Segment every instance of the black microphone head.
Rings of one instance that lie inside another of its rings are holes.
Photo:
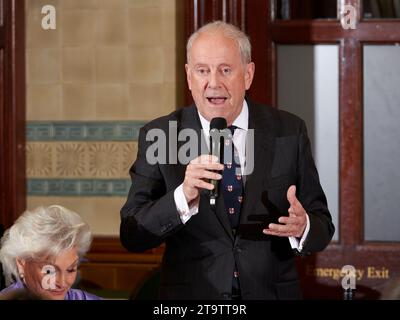
[[[219,117],[215,117],[217,118],[213,118],[210,123],[210,130],[214,129],[221,130],[226,129],[227,127],[227,122],[225,118]]]

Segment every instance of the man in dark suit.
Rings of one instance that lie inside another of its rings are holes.
[[[138,252],[166,243],[161,270],[160,297],[166,299],[296,299],[301,297],[298,275],[295,264],[295,254],[307,254],[322,250],[328,245],[334,233],[334,229],[311,153],[311,149],[304,122],[294,115],[266,106],[257,105],[245,99],[245,91],[249,89],[253,78],[255,67],[251,60],[251,47],[247,36],[234,26],[221,22],[215,22],[202,27],[190,37],[187,46],[186,78],[196,104],[150,122],[140,130],[137,160],[131,168],[132,185],[127,201],[121,211],[120,235],[122,244],[131,251]],[[249,156],[246,137],[247,133],[254,129],[254,166],[252,171],[236,177],[242,182],[243,193],[238,197],[240,205],[236,211],[224,195],[232,191],[232,185],[225,186],[222,182],[228,169],[214,157],[209,156],[207,147],[210,122],[214,117],[224,117],[232,128],[234,145],[242,169]],[[183,155],[178,151],[185,145],[178,133],[190,128],[197,134],[200,150],[190,155],[191,163],[155,161],[149,157],[154,146],[154,128],[165,132],[167,139],[169,146],[165,159],[174,159]],[[215,207],[210,205],[209,192],[214,186],[209,179],[221,180],[221,191]],[[172,146],[171,141],[177,143],[176,151]],[[176,127],[178,134],[169,130]]]

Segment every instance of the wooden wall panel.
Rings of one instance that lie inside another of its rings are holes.
[[[1,158],[0,167],[0,222],[8,228],[14,221],[25,209],[26,202],[25,181],[25,88],[25,34],[24,0],[0,0],[0,7],[1,18],[0,29],[0,117],[0,154]]]
[[[378,298],[386,285],[400,275],[399,263],[400,251],[400,244],[387,242],[366,242],[363,238],[364,221],[363,215],[363,65],[362,48],[364,44],[395,44],[400,42],[400,22],[396,20],[361,20],[361,0],[349,0],[345,3],[353,5],[358,13],[358,20],[355,30],[346,30],[341,25],[339,19],[321,20],[304,19],[286,20],[275,20],[272,11],[274,1],[254,0],[245,2],[244,16],[239,19],[245,22],[245,30],[252,40],[253,56],[256,66],[255,78],[249,94],[253,100],[276,106],[277,87],[276,66],[276,46],[280,44],[308,45],[329,43],[339,45],[339,73],[340,77],[339,110],[340,185],[339,224],[337,228],[340,232],[340,241],[331,243],[325,251],[298,261],[305,298],[320,298],[343,299],[343,291],[339,280],[324,276],[335,269],[339,270],[345,265],[352,265],[365,271],[364,278],[357,283],[356,299],[371,299]],[[196,12],[188,10],[187,21],[196,21]],[[186,32],[192,32],[194,26],[190,25]],[[380,272],[374,273],[378,268]],[[307,16],[307,11],[302,15]],[[324,275],[315,274],[319,272]]]

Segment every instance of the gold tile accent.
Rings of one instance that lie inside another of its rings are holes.
[[[93,235],[96,236],[112,236],[119,237],[120,214],[119,213],[121,208],[126,201],[125,197],[56,197],[45,197],[29,196],[27,199],[27,209],[32,210],[40,206],[48,206],[56,204],[63,206],[79,214],[89,225]]]
[[[112,179],[129,178],[129,169],[136,158],[137,150],[137,142],[78,142],[28,142],[26,147],[27,153],[27,178],[79,178],[86,179],[101,178]]]
[[[128,13],[124,10],[110,10],[99,10],[97,18],[98,25],[97,26],[97,34],[96,38],[97,44],[101,45],[112,46],[121,46],[127,44],[128,22]]]
[[[136,159],[138,146],[137,142],[134,142],[136,143],[122,145],[122,155],[123,153],[122,160],[122,176],[125,172],[126,176],[129,176],[129,171],[132,165]]]
[[[98,8],[98,0],[60,0],[60,4],[63,9],[94,9]]]
[[[161,5],[165,5],[165,1],[161,0],[128,0],[128,6],[131,8],[141,8],[145,7],[149,8],[156,8],[160,6]],[[176,0],[169,0],[166,2],[174,1]]]
[[[119,160],[121,152],[119,147],[121,146],[111,143],[91,143],[88,150],[89,154],[89,169],[91,176],[98,178],[102,177],[106,177],[108,178],[116,176],[121,172]]]
[[[61,28],[60,21],[60,17],[57,13],[59,8],[58,1],[45,0],[45,1],[28,0],[26,7],[26,48],[56,48],[60,46],[61,41],[60,32]],[[46,30],[42,29],[42,20],[44,16],[41,12],[41,8],[45,5],[53,5],[56,10],[56,29]]]
[[[162,7],[162,18],[160,22],[162,30],[162,44],[165,46],[171,46],[176,47],[176,35],[177,31],[176,16],[180,13],[176,11],[179,9],[177,6],[173,5],[174,3],[170,1],[164,1],[164,5]]]
[[[27,90],[27,120],[149,120],[173,111],[177,97],[182,99],[184,75],[178,72],[183,66],[173,56],[177,54],[184,60],[184,38],[182,25],[184,20],[183,0],[26,0]],[[76,142],[27,142],[27,170],[29,178],[111,178],[129,178],[128,172],[137,154],[137,142],[93,142],[80,141]],[[95,235],[119,236],[119,211],[127,198],[109,197],[64,197],[28,197],[28,208],[59,203],[79,213],[89,224]],[[55,5],[57,12],[57,30],[41,30],[41,7],[48,4]],[[105,150],[114,150],[115,158],[104,155]],[[138,48],[135,54],[131,48]]]
[[[133,9],[129,9],[129,22],[130,38],[129,40],[131,45],[150,45],[159,44],[163,42],[162,38],[163,34],[161,25],[162,17],[162,9],[158,6],[156,7],[138,7]]]
[[[129,112],[130,107],[129,96],[129,87],[125,83],[120,85],[98,85],[96,93],[96,114],[98,120],[120,120],[127,119],[127,115]]]
[[[70,48],[65,48],[63,51],[63,66],[62,70],[63,74],[63,83],[92,83],[94,79],[94,52],[92,49]]]
[[[158,46],[153,46],[145,47],[139,46],[135,46],[130,48],[130,53],[129,57],[130,65],[129,70],[130,82],[137,84],[154,84],[163,82],[164,72],[164,52],[162,47]]]
[[[27,36],[27,116],[28,120],[109,120],[150,119],[152,115],[160,115],[162,111],[170,111],[171,94],[181,96],[178,92],[167,93],[160,86],[166,83],[172,83],[184,76],[182,59],[177,61],[176,54],[184,56],[184,44],[177,44],[178,34],[183,38],[183,31],[178,29],[177,19],[183,20],[182,0],[26,0],[26,10],[27,22],[26,26]],[[57,12],[57,29],[49,31],[41,30],[41,7],[48,4],[55,5]],[[151,109],[138,110],[138,103]],[[48,90],[35,85],[53,85]],[[169,107],[163,106],[165,100]],[[153,93],[159,95],[157,100]],[[182,65],[175,67],[181,61]],[[137,86],[132,90],[131,85]]]
[[[66,0],[25,0],[25,11],[28,12],[37,12],[41,13],[41,8],[46,5],[53,5],[56,9],[60,8],[60,4]]]
[[[167,114],[165,104],[164,106],[163,88],[163,84],[143,85],[138,84],[136,85],[130,85],[130,100],[131,106],[129,110],[129,116],[131,119],[146,120],[150,120],[163,115]]]
[[[96,81],[99,83],[127,83],[128,63],[128,49],[125,47],[101,47],[96,49]]]
[[[165,82],[175,82],[179,80],[179,76],[181,78],[185,76],[185,73],[184,62],[180,60],[181,64],[177,65],[177,57],[176,53],[177,49],[174,47],[164,47],[163,49],[164,55],[163,53],[165,70],[163,80]]]
[[[73,177],[82,177],[85,173],[85,168],[87,161],[86,157],[87,150],[86,152],[87,144],[83,143],[64,142],[56,145],[56,165],[55,163],[56,176]]]
[[[168,83],[164,83],[163,88],[163,107],[165,114],[166,114],[173,111],[174,110],[178,107],[177,102],[177,97],[175,93],[176,91],[176,83],[172,82]]]
[[[113,235],[119,237],[120,215],[120,210],[126,201],[126,197],[113,197],[109,199],[100,197],[95,199],[91,199],[93,203],[93,208],[94,210],[86,215],[83,214],[84,219],[88,222],[92,229],[94,234],[103,235]]]
[[[60,79],[61,61],[61,50],[57,49],[27,49],[27,82],[30,84],[50,84],[59,83]]]
[[[52,165],[53,151],[53,146],[48,143],[38,142],[27,143],[26,149],[27,171],[27,176],[34,178],[35,177],[45,177],[53,175]]]
[[[96,118],[95,109],[95,85],[89,84],[66,84],[62,86],[62,114],[63,120],[87,120]]]
[[[99,8],[106,9],[112,9],[121,8],[126,9],[128,6],[128,0],[98,0],[99,2]]]
[[[27,121],[38,120],[61,120],[61,85],[41,85],[27,84]]]
[[[62,42],[64,47],[82,47],[91,46],[95,44],[95,40],[96,12],[93,10],[64,10],[62,14],[63,14],[62,26],[62,36],[63,34]]]

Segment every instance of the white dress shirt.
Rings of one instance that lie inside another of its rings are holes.
[[[242,172],[245,161],[246,133],[247,135],[249,114],[247,102],[245,100],[240,114],[234,121],[232,125],[237,127],[234,133],[233,140],[235,147],[238,151]],[[183,190],[183,183],[174,190],[174,198],[176,206],[182,222],[184,224],[194,215],[198,213],[199,203],[194,203],[190,208],[186,200]],[[307,215],[307,223],[306,228],[301,239],[294,237],[289,237],[289,241],[292,248],[301,251],[310,228],[309,216]],[[204,136],[209,149],[209,136],[210,122],[208,121],[198,112],[202,127]]]

